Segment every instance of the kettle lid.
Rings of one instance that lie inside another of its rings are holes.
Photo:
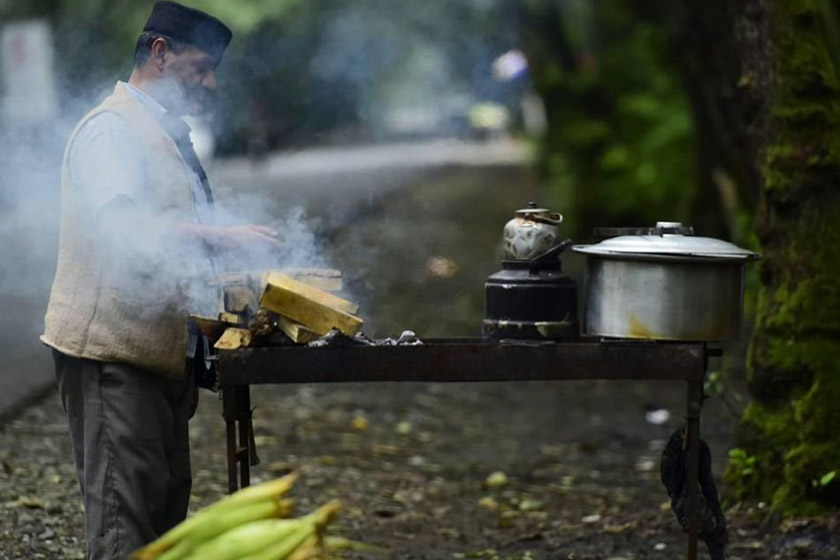
[[[515,213],[518,216],[522,216],[528,214],[546,214],[551,212],[548,208],[538,208],[536,202],[532,201],[529,201],[527,207],[516,210]]]

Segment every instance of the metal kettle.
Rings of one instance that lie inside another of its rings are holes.
[[[537,208],[532,202],[532,207],[517,212],[517,217],[505,226],[505,258],[502,262],[502,270],[490,275],[485,282],[485,316],[482,327],[484,335],[496,339],[519,339],[552,340],[575,338],[579,336],[577,283],[563,272],[560,254],[573,244],[571,240],[558,242],[560,214]],[[548,240],[552,242],[550,246],[544,247]],[[508,251],[509,244],[516,251]]]
[[[544,253],[559,243],[559,227],[563,220],[562,214],[543,208],[537,208],[536,202],[531,201],[527,207],[516,211],[514,217],[504,226],[504,247],[505,259],[516,260],[530,260]]]

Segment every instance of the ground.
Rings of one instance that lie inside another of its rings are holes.
[[[257,481],[302,468],[307,472],[294,493],[302,512],[330,498],[339,498],[346,507],[335,531],[345,536],[387,548],[386,558],[550,558],[583,560],[682,559],[684,543],[658,479],[658,455],[666,437],[679,421],[683,393],[677,383],[545,383],[473,384],[298,386],[262,388],[255,396],[255,428],[261,463],[253,472]],[[57,398],[53,396],[28,410],[0,434],[0,444],[5,451],[0,478],[0,558],[82,558],[82,516],[63,415]],[[836,528],[827,522],[801,521],[770,529],[759,524],[759,517],[731,509],[732,559],[828,559],[840,557]],[[218,398],[205,392],[200,411],[192,423],[194,486],[193,510],[214,501],[224,493],[226,484],[223,426]],[[712,447],[719,451],[727,446],[729,420],[719,406],[709,403],[703,428]],[[672,411],[672,420],[663,427],[645,422],[645,410],[656,407]],[[489,489],[485,479],[497,470],[507,474],[508,485]],[[368,420],[368,429],[358,432],[353,421],[360,416]]]
[[[684,538],[666,505],[667,497],[658,479],[659,454],[669,434],[681,424],[685,388],[676,382],[523,383],[266,386],[254,391],[255,429],[261,464],[251,472],[260,481],[300,468],[306,472],[294,493],[300,512],[335,497],[345,504],[336,533],[385,548],[384,558],[420,559],[493,558],[588,560],[684,559]],[[533,176],[517,167],[471,170],[455,167],[418,178],[411,188],[378,195],[346,226],[331,231],[327,248],[348,278],[348,290],[361,301],[370,334],[381,337],[410,327],[421,336],[475,336],[482,314],[482,282],[498,265],[496,246],[502,227],[514,209],[540,194]],[[54,392],[0,429],[0,559],[84,558],[82,513],[64,416]],[[730,509],[731,559],[840,559],[839,519],[767,522],[766,512],[758,504]],[[205,391],[191,429],[194,483],[192,510],[221,498],[226,488],[224,437],[219,396]],[[735,416],[715,397],[706,403],[701,431],[714,452],[714,470],[719,474],[732,441]],[[664,425],[648,422],[645,413],[661,408],[671,413]],[[489,488],[487,478],[498,471],[506,474],[507,485]],[[568,259],[573,274],[580,262]]]

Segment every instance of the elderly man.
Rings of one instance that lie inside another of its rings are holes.
[[[68,142],[62,169],[61,223],[58,262],[42,339],[53,351],[58,387],[67,414],[85,508],[88,557],[94,559],[120,559],[185,518],[191,489],[188,420],[191,415],[196,370],[203,371],[201,334],[188,327],[186,303],[195,292],[189,289],[191,279],[212,272],[214,255],[237,246],[275,246],[268,229],[255,226],[217,227],[210,222],[212,197],[207,177],[192,147],[187,124],[180,117],[201,113],[216,85],[215,70],[233,34],[221,21],[207,14],[172,2],[157,2],[137,43],[134,68],[128,82],[118,82],[113,93],[81,120]]]

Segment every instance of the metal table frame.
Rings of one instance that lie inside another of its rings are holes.
[[[697,560],[698,512],[699,434],[704,382],[708,356],[720,354],[702,343],[675,343],[667,342],[579,340],[572,342],[549,343],[522,341],[491,341],[480,339],[429,340],[422,346],[357,346],[310,348],[295,346],[261,347],[219,352],[217,368],[218,382],[222,392],[223,414],[226,424],[229,492],[250,485],[250,466],[257,463],[251,420],[250,384],[332,383],[345,382],[463,382],[561,380],[638,380],[683,381],[687,385],[686,433],[689,461],[687,508],[690,519],[687,542],[687,560]]]

